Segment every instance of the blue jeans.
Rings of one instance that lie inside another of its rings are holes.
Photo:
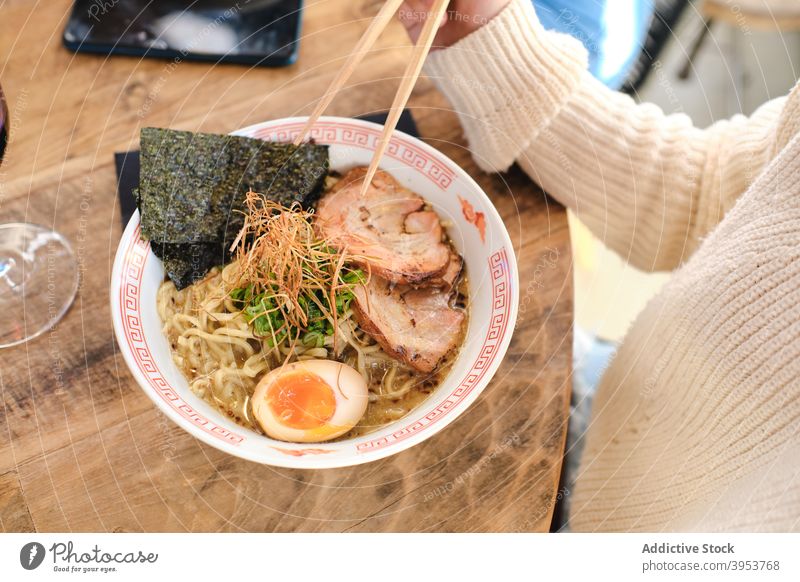
[[[569,34],[581,41],[588,50],[590,70],[593,75],[609,87],[616,89],[622,86],[632,66],[640,54],[654,11],[654,0],[533,0],[539,19],[545,28]]]

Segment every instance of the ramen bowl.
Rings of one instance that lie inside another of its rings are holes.
[[[259,463],[283,467],[317,469],[356,465],[397,454],[435,435],[462,414],[489,384],[508,347],[515,324],[519,298],[518,272],[511,241],[503,222],[487,196],[471,178],[451,160],[418,139],[396,131],[380,166],[394,176],[400,183],[423,197],[442,219],[452,243],[464,258],[469,285],[469,323],[464,342],[449,374],[423,403],[399,420],[358,438],[313,444],[289,443],[269,438],[234,422],[191,391],[188,382],[175,364],[157,311],[156,294],[165,277],[162,262],[151,252],[149,243],[141,238],[138,212],[132,217],[123,234],[114,263],[110,293],[114,330],[124,359],[137,383],[167,417],[198,439],[229,454]],[[368,165],[383,126],[354,119],[322,117],[310,134],[317,143],[330,145],[331,169],[344,172],[355,166]],[[305,118],[288,118],[257,124],[238,131],[234,135],[284,142],[292,141],[304,126]]]

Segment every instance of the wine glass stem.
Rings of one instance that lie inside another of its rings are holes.
[[[6,274],[15,266],[15,262],[13,258],[0,256],[0,278],[6,278]]]

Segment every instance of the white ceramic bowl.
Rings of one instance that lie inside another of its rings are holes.
[[[111,289],[111,303],[114,328],[122,354],[136,381],[162,412],[196,438],[230,454],[259,463],[285,467],[317,469],[356,465],[396,454],[436,434],[463,413],[489,383],[506,352],[515,325],[519,298],[519,279],[513,248],[502,220],[483,191],[461,168],[435,149],[412,137],[397,131],[380,166],[407,187],[423,196],[448,224],[448,233],[465,260],[470,286],[470,319],[466,342],[446,381],[420,406],[404,418],[366,436],[336,443],[294,444],[274,440],[236,424],[191,392],[188,383],[172,360],[156,307],[156,291],[164,279],[163,265],[150,250],[149,243],[141,239],[138,212],[132,217],[123,235],[114,262]],[[383,127],[361,120],[327,117],[320,120],[311,134],[318,143],[330,145],[331,167],[340,171],[367,164]],[[305,118],[289,118],[262,123],[237,131],[235,135],[285,142],[293,140],[305,123]]]

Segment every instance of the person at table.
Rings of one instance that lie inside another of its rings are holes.
[[[603,378],[598,391],[572,503],[570,526],[574,531],[693,530],[800,530],[800,255],[800,87],[762,106],[750,117],[738,116],[699,130],[686,115],[665,115],[657,106],[639,103],[604,86],[586,71],[586,51],[576,39],[544,29],[530,0],[455,0],[450,18],[444,19],[426,70],[458,112],[476,162],[488,172],[503,172],[515,162],[548,193],[569,208],[611,248],[641,270],[675,270],[672,279],[636,320]],[[409,0],[399,15],[415,40],[429,0]]]

